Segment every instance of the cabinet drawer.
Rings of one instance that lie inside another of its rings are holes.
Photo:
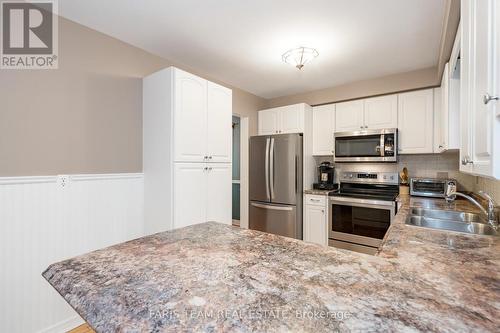
[[[306,195],[305,200],[306,205],[312,205],[323,206],[323,208],[326,204],[326,196],[316,195]]]

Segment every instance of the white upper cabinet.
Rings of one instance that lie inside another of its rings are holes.
[[[398,94],[398,118],[399,140],[399,154],[418,154],[433,153],[433,89],[422,90]]]
[[[459,124],[459,86],[460,82],[459,67],[459,63],[454,62],[457,67],[450,71],[449,63],[446,64],[444,69],[441,83],[441,87],[434,89],[434,152],[437,153],[452,149],[459,149],[459,137],[460,133]]]
[[[500,97],[500,32],[500,8],[498,1],[492,0],[473,1],[469,0],[461,0],[461,26],[462,38],[461,61],[461,110],[460,118],[461,122],[460,167],[461,171],[479,175],[500,178],[500,101],[496,98]]]
[[[175,162],[231,162],[232,151],[231,140],[232,91],[226,88],[179,69],[174,69],[175,94],[174,101],[174,146]]]
[[[303,103],[297,104],[269,109],[258,111],[258,134],[261,135],[282,134],[291,133],[303,133],[305,126],[305,116],[306,104]]]
[[[258,112],[258,131],[259,135],[269,135],[278,133],[278,119],[280,116],[278,109],[271,109],[267,110],[263,110]]]
[[[382,96],[345,102],[336,104],[336,121],[335,119],[336,132],[356,131],[370,129],[377,129],[396,128],[398,113],[397,95]]]
[[[445,108],[447,108],[447,102],[445,97],[447,93],[447,87],[442,84],[441,87],[434,88],[434,116],[433,153],[440,153],[445,151],[445,133],[447,130],[448,125],[444,118]]]
[[[312,108],[313,116],[313,155],[320,156],[324,156],[333,155],[335,125],[335,104],[331,104],[327,105],[319,106]]]
[[[335,119],[335,132],[339,132],[358,131],[364,129],[364,100],[356,100],[354,101],[344,102],[336,104]]]
[[[211,82],[208,82],[208,91],[207,140],[207,154],[209,162],[222,162],[226,163],[231,162],[232,158],[232,90]]]
[[[296,104],[288,106],[280,108],[280,115],[281,119],[280,123],[281,125],[279,129],[280,133],[304,133],[304,125],[305,109],[304,104]]]
[[[376,129],[397,128],[398,105],[397,99],[397,95],[388,95],[379,97],[369,98],[364,100],[364,124],[366,129]]]
[[[193,162],[204,162],[207,149],[206,139],[199,140],[207,137],[207,81],[199,77],[183,71],[175,69],[174,125],[174,149],[176,161]]]

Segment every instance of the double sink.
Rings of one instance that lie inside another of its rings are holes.
[[[407,225],[459,232],[478,235],[499,236],[500,232],[489,225],[485,219],[481,215],[473,213],[441,210],[437,210],[418,208],[410,208],[410,212],[406,220]]]

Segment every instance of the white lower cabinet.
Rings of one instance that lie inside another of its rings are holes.
[[[306,195],[304,200],[305,204],[304,206],[305,212],[303,239],[304,241],[321,245],[326,246],[328,245],[328,232],[327,209],[326,200],[317,196],[311,195]],[[317,204],[308,204],[312,202],[317,202]]]
[[[206,198],[207,186],[207,178],[206,165],[203,163],[175,163],[174,176],[174,211],[173,228],[181,228],[189,225],[206,222],[206,212],[207,202]]]
[[[206,218],[208,221],[212,221],[229,224],[232,224],[232,164],[208,164],[207,181],[207,199]]]
[[[174,170],[174,211],[173,228],[180,228],[191,225],[210,221],[231,224],[231,219],[232,213],[231,206],[231,181],[232,171],[231,164],[205,163],[176,163]]]

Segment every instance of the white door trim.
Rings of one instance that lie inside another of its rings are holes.
[[[240,119],[240,227],[243,228],[248,229],[249,222],[248,218],[249,214],[248,210],[249,198],[249,129],[249,117],[237,115]]]

